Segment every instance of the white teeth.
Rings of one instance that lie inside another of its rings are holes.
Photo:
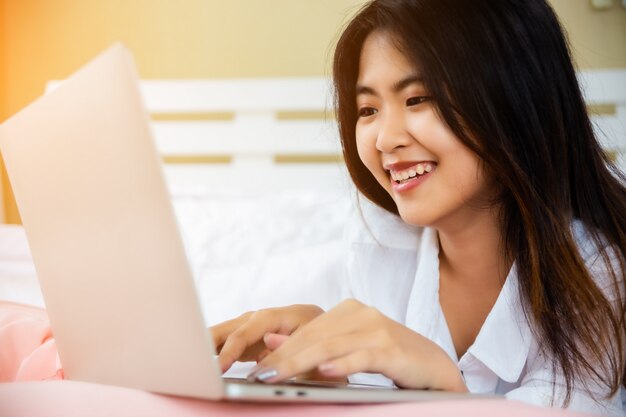
[[[391,177],[394,181],[399,182],[416,176],[417,175],[422,175],[425,173],[431,173],[434,167],[431,163],[421,163],[406,170],[400,171],[390,171]]]

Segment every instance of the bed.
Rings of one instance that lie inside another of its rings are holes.
[[[151,116],[156,143],[162,154],[167,183],[199,293],[207,326],[228,319],[248,310],[295,303],[315,303],[327,308],[339,301],[340,279],[346,252],[342,227],[350,216],[357,215],[356,194],[343,165],[333,117],[329,80],[321,78],[297,78],[289,79],[205,80],[144,80],[140,85]],[[0,382],[0,416],[87,415],[176,415],[185,416],[239,414],[379,415],[387,412],[397,416],[421,413],[428,415],[574,415],[560,410],[542,409],[507,400],[494,400],[371,406],[305,406],[224,404],[164,396],[128,389],[62,380],[62,367],[58,360],[23,227],[0,224]],[[579,73],[595,124],[604,147],[622,170],[626,169],[626,71],[609,70]]]

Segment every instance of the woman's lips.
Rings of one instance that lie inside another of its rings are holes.
[[[392,188],[396,193],[403,193],[408,191],[420,185],[427,180],[433,175],[436,170],[436,166],[433,166],[430,172],[424,172],[423,174],[398,182],[394,180],[390,177]]]

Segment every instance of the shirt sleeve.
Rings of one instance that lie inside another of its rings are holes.
[[[393,294],[402,293],[400,287],[413,285],[415,271],[416,253],[422,229],[404,223],[399,216],[390,213],[360,196],[345,228],[344,239],[344,250],[346,254],[346,267],[344,279],[344,298],[353,298],[379,309],[388,315],[396,316],[388,312],[389,301],[385,298],[391,298],[392,304],[401,304],[406,308],[406,300],[400,302]],[[396,291],[389,290],[391,281]]]
[[[611,246],[601,235],[599,243],[602,249],[599,248],[588,229],[579,220],[573,224],[572,229],[575,238],[579,248],[579,252],[599,289],[603,292],[608,301],[614,304],[619,303],[623,303],[626,295],[625,283],[621,282],[616,286],[610,269],[616,274],[618,278],[621,276],[620,261],[621,253],[616,248]]]
[[[565,386],[562,377],[556,377],[557,384],[553,385],[554,377],[549,363],[540,356],[534,365],[524,376],[520,386],[505,394],[506,398],[545,407],[562,407],[565,396]],[[591,391],[575,386],[571,393],[570,400],[567,409],[578,412],[611,416],[624,416],[620,390],[613,397],[606,399],[599,387]]]

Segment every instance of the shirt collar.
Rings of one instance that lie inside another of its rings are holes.
[[[438,285],[439,287],[439,244],[437,231],[431,228],[424,228],[422,232],[417,251],[417,266],[406,315],[405,324],[410,328],[428,338],[432,339],[439,310]]]
[[[484,364],[504,381],[511,383],[518,381],[526,363],[530,348],[532,335],[523,310],[519,294],[519,285],[516,265],[514,264],[496,301],[485,321],[475,341],[465,354],[473,356]]]
[[[474,356],[504,381],[513,383],[519,379],[525,365],[530,348],[532,336],[523,311],[519,296],[517,269],[514,263],[493,308],[488,315],[475,341],[462,358],[461,363],[467,355]],[[425,228],[421,237],[417,253],[417,268],[411,294],[405,322],[408,327],[432,340],[452,340],[447,336],[437,334],[442,327],[447,330],[447,326],[437,326],[437,323],[446,323],[439,302],[439,243],[436,229]],[[454,346],[442,347],[446,350],[454,351]]]

